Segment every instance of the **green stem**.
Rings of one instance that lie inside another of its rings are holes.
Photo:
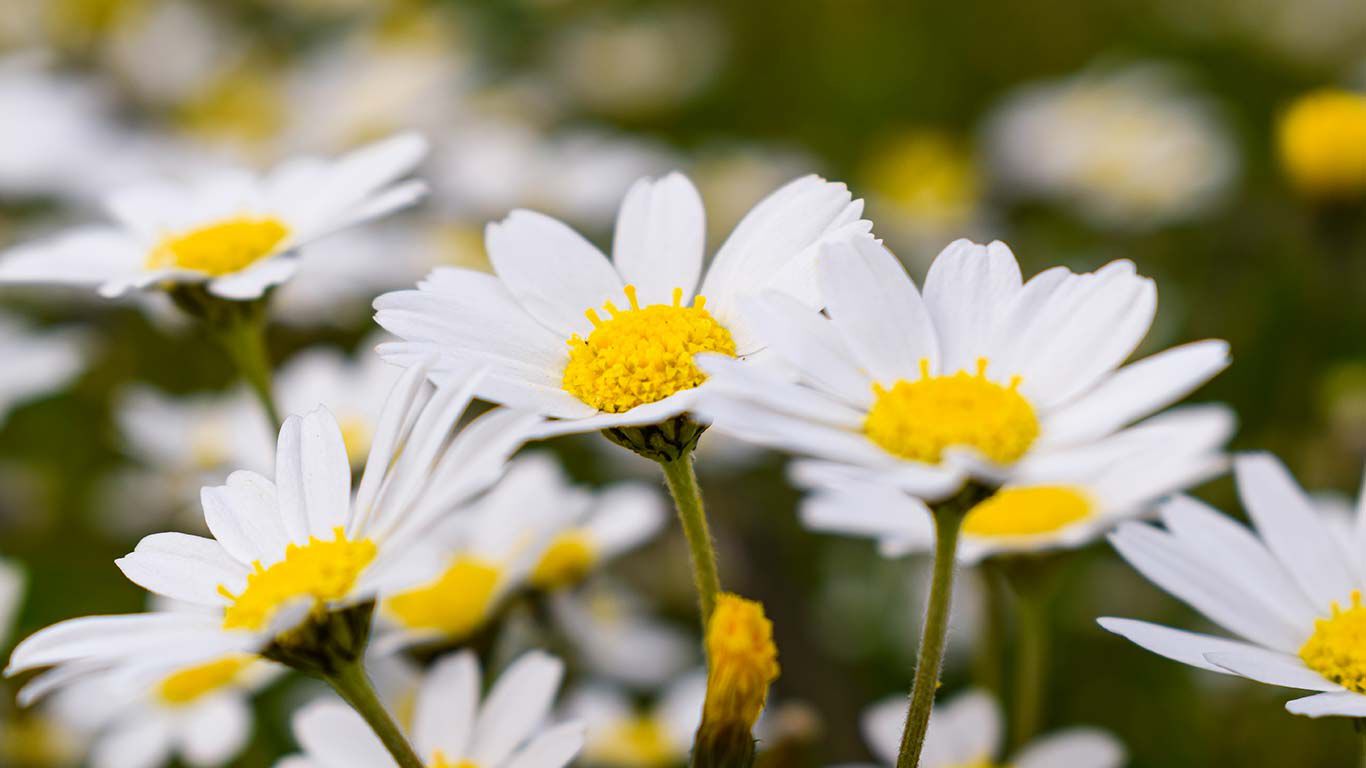
[[[946,503],[934,506],[936,538],[932,580],[908,711],[896,768],[914,768],[918,766],[939,681],[946,641],[956,565],[956,549],[964,515],[953,504]]]
[[[671,494],[689,547],[695,583],[699,598],[701,619],[704,629],[714,609],[720,589],[717,561],[713,541],[705,514],[700,489],[693,467],[692,450],[688,449],[682,452],[676,459],[659,461]]]
[[[1001,697],[1004,676],[1003,661],[1007,647],[1006,636],[1009,596],[1003,575],[989,560],[980,564],[978,572],[985,594],[984,623],[982,638],[972,660],[972,676],[975,686]]]
[[[1360,765],[1366,768],[1366,718],[1355,718],[1353,721],[1354,729],[1357,734],[1362,746],[1360,754]]]
[[[221,328],[217,330],[220,341],[238,369],[255,394],[273,425],[277,430],[282,422],[273,394],[272,377],[272,367],[265,342],[265,325],[262,318],[255,317],[252,312],[244,316],[233,318]]]
[[[1018,592],[1017,609],[1017,632],[1015,653],[1011,738],[1013,750],[1018,750],[1034,738],[1038,730],[1048,653],[1049,635],[1047,601],[1037,592]]]
[[[325,678],[336,691],[365,721],[381,741],[400,768],[424,768],[424,764],[416,754],[396,723],[379,700],[361,662],[355,661],[340,666]]]

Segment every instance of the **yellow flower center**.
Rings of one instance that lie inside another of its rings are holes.
[[[1022,457],[1039,434],[1039,424],[1032,405],[1018,393],[1019,377],[1013,378],[1009,386],[999,385],[985,377],[988,360],[980,358],[975,375],[962,371],[947,376],[929,376],[929,360],[921,360],[921,378],[915,381],[899,380],[888,389],[874,383],[875,401],[867,416],[864,427],[869,438],[888,452],[906,459],[935,464],[941,461],[945,450],[952,447],[974,448],[982,457],[999,464],[1010,463]]]
[[[704,709],[704,721],[715,726],[725,723],[741,723],[751,729],[765,706],[769,686],[778,676],[777,650],[772,637],[772,624],[766,617],[760,603],[726,593],[721,595],[707,625],[706,642],[708,665],[708,678]]]
[[[563,388],[584,402],[604,412],[621,413],[641,405],[656,402],[676,393],[699,386],[707,377],[692,361],[696,353],[711,352],[734,356],[736,349],[731,333],[719,324],[705,308],[705,297],[698,296],[690,307],[681,306],[682,288],[674,288],[672,305],[639,306],[635,286],[624,287],[631,307],[621,311],[610,301],[603,306],[611,316],[604,321],[592,308],[585,313],[595,328],[586,339],[576,334],[569,340],[570,358],[563,372]]]
[[[339,425],[348,458],[353,467],[363,467],[367,459],[373,438],[373,428],[371,422],[366,418],[354,415],[339,417]]]
[[[998,765],[987,758],[983,758],[972,762],[952,767],[955,768],[1011,768],[1007,765]]]
[[[171,706],[183,706],[194,702],[203,696],[233,685],[244,671],[255,661],[255,656],[240,654],[226,657],[180,670],[165,677],[155,688],[155,693],[162,703]]]
[[[438,750],[434,755],[429,768],[481,768],[478,764],[469,760],[462,760],[455,763],[449,762],[442,752]]]
[[[1353,590],[1349,607],[1343,610],[1338,603],[1333,604],[1331,617],[1317,620],[1314,633],[1298,652],[1306,666],[1330,680],[1356,693],[1366,693],[1366,608],[1362,604],[1360,591]]]
[[[557,536],[540,558],[530,575],[530,583],[538,589],[547,590],[571,586],[581,581],[590,571],[598,558],[593,543],[583,531],[571,530]]]
[[[224,629],[244,629],[256,631],[265,627],[278,609],[287,602],[301,598],[310,598],[318,605],[344,598],[350,593],[358,577],[373,560],[377,552],[375,543],[367,539],[352,541],[346,537],[343,528],[337,527],[330,542],[311,537],[305,545],[289,544],[284,559],[265,569],[258,560],[254,565],[254,572],[248,575],[246,588],[236,596],[225,586],[219,585],[218,592],[233,602],[224,611]]]
[[[972,158],[965,148],[948,136],[939,132],[918,131],[902,136],[875,155],[867,170],[869,185],[884,199],[898,207],[909,217],[941,225],[959,223],[967,218],[978,196],[978,183]]]
[[[276,218],[237,217],[165,238],[155,246],[145,262],[148,269],[184,269],[215,277],[235,273],[276,252],[277,247],[289,234],[288,228]]]
[[[1050,534],[1093,515],[1093,504],[1087,495],[1079,489],[1066,486],[1033,486],[1002,489],[970,510],[964,520],[963,533],[979,537],[998,538],[1028,537]]]
[[[1297,100],[1283,116],[1278,127],[1278,143],[1282,164],[1291,181],[1306,194],[1326,198],[1354,196],[1366,191],[1366,95],[1340,90],[1326,89],[1309,94]]]
[[[680,757],[671,743],[666,729],[660,721],[653,717],[641,715],[613,724],[601,738],[596,740],[586,749],[585,756],[589,762],[619,768],[653,768],[672,765]]]
[[[254,149],[260,144],[278,136],[288,116],[287,105],[281,85],[282,78],[268,66],[258,62],[249,62],[221,74],[201,90],[200,94],[180,106],[175,117],[179,127],[188,134],[214,142]]]
[[[450,566],[433,582],[397,595],[388,600],[385,607],[389,615],[408,629],[435,630],[450,638],[464,638],[479,627],[488,616],[503,572],[498,566],[473,556],[463,555],[454,559]]]

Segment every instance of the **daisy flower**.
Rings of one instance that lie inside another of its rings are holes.
[[[599,563],[643,542],[663,526],[664,513],[658,493],[635,484],[622,484],[594,494],[570,484],[557,463],[546,454],[530,454],[512,461],[505,477],[483,497],[449,515],[420,542],[414,542],[406,556],[426,569],[408,590],[391,594],[381,605],[380,618],[388,629],[385,645],[463,640],[485,625],[508,596],[527,586],[549,590],[581,579]]]
[[[479,364],[492,367],[478,394],[485,399],[529,409],[558,419],[547,435],[659,424],[692,409],[705,376],[691,361],[697,351],[744,357],[760,349],[753,327],[738,311],[745,296],[767,290],[776,290],[810,308],[820,304],[809,270],[820,242],[866,235],[871,225],[859,219],[862,207],[843,186],[810,176],[788,184],[757,205],[738,226],[701,279],[705,225],[700,197],[688,178],[676,173],[657,179],[641,179],[629,190],[618,214],[612,260],[565,225],[542,214],[519,210],[487,229],[486,242],[495,275],[460,269],[437,269],[415,290],[384,295],[376,301],[377,321],[404,341],[381,346],[381,354],[403,364],[436,354],[439,369]]]
[[[1089,461],[1031,468],[966,513],[958,555],[959,560],[970,565],[990,556],[1080,547],[1093,541],[1123,521],[1144,515],[1158,499],[1223,473],[1228,465],[1222,449],[1234,429],[1234,415],[1222,405],[1175,409],[1115,434]],[[934,525],[928,507],[921,501],[885,484],[825,482],[819,467],[807,466],[796,473],[797,482],[814,490],[801,502],[802,523],[814,530],[877,538],[882,555],[892,557],[934,550]]]
[[[1361,597],[1366,585],[1366,561],[1361,554],[1366,537],[1366,490],[1358,501],[1349,543],[1341,540],[1339,527],[1313,504],[1282,463],[1268,453],[1236,456],[1234,466],[1239,496],[1253,524],[1251,530],[1193,499],[1179,496],[1160,510],[1164,528],[1134,523],[1124,525],[1110,537],[1118,552],[1148,579],[1201,613],[1238,640],[1179,630],[1128,619],[1101,618],[1100,625],[1157,654],[1202,669],[1314,693],[1287,703],[1287,711],[1308,716],[1366,717],[1366,652],[1359,643],[1366,616]]]
[[[287,419],[279,434],[274,482],[250,470],[234,472],[224,485],[203,490],[205,520],[213,539],[170,532],[149,536],[117,564],[129,579],[158,595],[213,609],[211,614],[147,614],[77,618],[47,628],[21,643],[11,658],[8,674],[53,665],[63,683],[131,659],[168,667],[192,664],[231,653],[251,653],[291,648],[307,625],[335,618],[334,612],[371,601],[380,593],[401,589],[423,575],[426,564],[410,554],[441,515],[483,491],[501,475],[507,459],[537,424],[535,416],[504,409],[485,414],[457,432],[456,425],[471,398],[477,376],[439,390],[426,383],[426,367],[418,365],[398,380],[390,396],[357,490],[352,494],[350,465],[340,427],[325,409]]]
[[[86,346],[80,333],[66,330],[34,331],[17,319],[0,314],[0,358],[6,361],[4,376],[0,376],[0,426],[14,408],[28,401],[65,385],[75,378],[83,368]]]
[[[88,284],[97,286],[101,296],[116,297],[135,289],[186,284],[205,286],[210,294],[229,300],[256,300],[269,288],[290,279],[297,266],[297,249],[321,237],[412,204],[425,192],[422,182],[402,180],[426,153],[426,142],[416,135],[404,133],[331,160],[301,156],[262,176],[236,169],[205,173],[190,183],[158,182],[123,189],[108,197],[107,208],[115,223],[79,229],[46,242],[22,246],[0,257],[0,283]]]
[[[1023,283],[1015,257],[1003,243],[980,246],[961,239],[944,250],[931,267],[922,296],[890,252],[873,240],[866,239],[827,245],[817,265],[817,281],[829,317],[782,295],[766,294],[747,301],[748,317],[770,349],[795,371],[795,379],[718,355],[698,356],[713,393],[700,410],[719,429],[752,441],[820,459],[805,470],[828,481],[885,483],[931,501],[946,498],[972,478],[989,487],[1046,475],[1064,476],[1119,450],[1133,436],[1115,431],[1183,397],[1228,364],[1227,343],[1209,340],[1171,349],[1121,368],[1147,332],[1156,310],[1156,288],[1126,261],[1113,262],[1095,273],[1077,274],[1058,266]]]
[[[554,596],[550,606],[557,625],[576,652],[576,657],[597,676],[637,689],[652,689],[667,682],[697,662],[697,643],[692,635],[654,615],[640,595],[615,582],[600,579],[575,592],[565,591]]]
[[[625,694],[610,687],[595,685],[583,688],[570,696],[564,709],[569,716],[584,723],[586,730],[586,741],[583,752],[586,763],[607,768],[669,768],[686,762],[701,716],[706,689],[706,674],[696,671],[672,682],[654,704],[647,708],[637,708]]]
[[[277,373],[276,388],[282,406],[286,412],[299,413],[320,404],[329,410],[338,421],[353,468],[363,467],[374,439],[379,414],[376,405],[384,403],[384,397],[402,373],[402,369],[387,363],[372,351],[380,338],[368,338],[358,345],[359,353],[354,358],[332,348],[310,348],[292,359]]]
[[[419,758],[430,768],[456,768],[467,765],[482,768],[561,768],[573,760],[583,745],[583,727],[577,722],[546,726],[563,673],[563,663],[543,653],[532,650],[515,660],[499,677],[482,701],[479,663],[470,651],[443,658],[427,673],[418,694],[410,737]],[[378,739],[367,728],[356,713],[339,702],[321,701],[306,706],[294,716],[294,733],[304,753],[278,763],[279,768],[392,768],[396,765]]]
[[[931,718],[924,751],[919,764],[921,768],[958,768],[1005,765],[1017,768],[1119,768],[1125,761],[1125,749],[1112,735],[1098,729],[1081,727],[1068,729],[1034,740],[1006,759],[1002,752],[1002,718],[996,701],[984,691],[968,691],[937,707]],[[905,717],[905,701],[898,697],[870,708],[864,715],[862,723],[865,740],[880,765],[896,766],[902,723]]]

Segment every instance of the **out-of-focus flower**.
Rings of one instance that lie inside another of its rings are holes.
[[[1058,82],[1029,86],[1005,100],[988,121],[986,136],[990,170],[1005,192],[1020,197],[1042,197],[1071,205],[1097,224],[1123,228],[1148,228],[1196,216],[1219,199],[1237,172],[1237,157],[1223,128],[1206,104],[1180,87],[1172,74],[1155,66],[1138,66],[1109,73],[1088,73]]]
[[[606,16],[566,29],[554,46],[550,72],[564,84],[571,95],[590,109],[617,115],[636,115],[674,108],[703,88],[717,71],[723,55],[723,32],[711,17],[695,9],[675,8],[671,10],[653,10],[628,17]]]
[[[268,649],[300,666],[320,655],[354,664],[363,650],[364,635],[328,633],[329,622],[350,622],[356,608],[382,595],[408,588],[429,571],[416,548],[443,513],[481,493],[501,476],[508,456],[520,446],[537,419],[516,411],[498,410],[456,429],[476,381],[471,379],[436,390],[424,382],[427,370],[419,365],[404,374],[391,392],[357,491],[351,492],[351,466],[339,426],[325,409],[287,419],[278,439],[274,482],[252,471],[235,471],[225,485],[203,490],[205,518],[214,539],[167,532],[147,537],[117,564],[130,580],[159,595],[205,607],[209,614],[102,616],[73,619],[50,627],[23,641],[10,659],[9,674],[56,664],[53,674],[63,685],[128,662],[163,670],[200,663],[230,653],[259,653]]]
[[[908,131],[884,140],[864,161],[862,177],[869,193],[870,214],[881,224],[878,231],[915,252],[938,248],[971,227],[977,215],[982,186],[974,156],[964,141],[944,132],[920,129]]]
[[[1234,460],[1239,493],[1256,533],[1191,498],[1177,498],[1161,508],[1165,530],[1139,523],[1124,524],[1110,539],[1121,555],[1147,578],[1241,640],[1232,640],[1125,619],[1101,618],[1100,625],[1161,656],[1205,670],[1236,675],[1268,684],[1317,693],[1285,704],[1290,713],[1308,716],[1366,717],[1366,655],[1359,640],[1366,628],[1366,608],[1361,604],[1365,585],[1362,554],[1366,541],[1366,488],[1358,500],[1350,547],[1338,540],[1339,526],[1313,504],[1278,460],[1268,454],[1247,454]]]
[[[1281,163],[1292,184],[1307,197],[1330,200],[1356,198],[1366,193],[1366,95],[1343,90],[1324,89],[1304,95],[1291,104],[1278,123],[1277,142]]]
[[[706,688],[706,673],[698,672],[682,677],[671,683],[652,707],[636,708],[624,694],[610,687],[591,685],[571,694],[564,708],[567,715],[584,723],[587,735],[582,757],[590,764],[607,768],[669,768],[685,762],[700,722]]]
[[[573,760],[584,744],[583,725],[574,721],[551,726],[546,724],[563,675],[563,663],[543,653],[531,651],[518,658],[500,676],[487,695],[481,698],[480,666],[472,652],[462,652],[439,661],[427,674],[419,692],[409,738],[417,754],[432,768],[459,768],[464,765],[485,768],[561,768]],[[338,701],[318,701],[303,708],[294,717],[294,733],[304,752],[279,764],[291,768],[381,768],[394,765],[394,760],[357,713]]]
[[[114,297],[135,289],[184,284],[205,284],[209,292],[224,299],[255,300],[270,287],[290,279],[297,266],[297,249],[313,240],[414,203],[426,189],[420,181],[402,181],[426,152],[426,142],[416,135],[400,135],[330,161],[305,157],[283,164],[264,177],[237,170],[206,174],[189,185],[166,182],[128,188],[113,195],[107,203],[115,225],[82,228],[47,242],[19,247],[0,257],[0,282],[96,285],[103,296]]]
[[[286,125],[289,103],[284,81],[286,72],[279,63],[260,56],[243,56],[217,67],[193,93],[170,109],[172,137],[166,144],[179,150],[189,159],[212,163],[224,157],[232,161],[247,161],[253,164],[275,160],[280,154],[280,136]],[[186,146],[175,147],[176,141]]]
[[[486,239],[495,274],[439,268],[415,290],[387,294],[376,301],[378,322],[404,341],[380,346],[381,353],[400,364],[435,356],[439,370],[476,364],[493,366],[480,396],[557,417],[546,434],[582,432],[658,424],[688,412],[695,403],[705,376],[692,362],[692,354],[705,351],[742,357],[758,350],[754,329],[738,312],[745,297],[774,289],[810,307],[819,303],[810,269],[821,242],[868,237],[869,224],[859,218],[862,208],[844,186],[811,176],[790,183],[756,206],[719,251],[701,282],[704,231],[702,203],[694,186],[679,173],[658,180],[643,179],[631,188],[620,210],[611,261],[586,240],[553,218],[521,209],[488,229]]]
[[[26,768],[72,768],[81,762],[89,749],[90,734],[72,728],[52,713],[50,706],[41,706],[20,712],[14,712],[0,718],[0,759],[4,765]]]
[[[795,378],[717,355],[698,356],[712,380],[700,410],[720,430],[779,449],[817,457],[802,470],[808,479],[834,485],[856,482],[886,484],[933,502],[957,493],[971,478],[989,485],[1011,484],[1046,466],[1053,472],[1086,466],[1126,444],[1121,428],[1178,400],[1228,365],[1228,344],[1211,340],[1175,348],[1120,368],[1146,334],[1157,309],[1154,282],[1136,275],[1132,262],[1116,261],[1094,273],[1078,274],[1057,266],[1023,283],[1016,258],[1004,244],[953,243],[933,262],[922,297],[893,255],[873,240],[827,245],[816,266],[827,316],[779,295],[752,298],[746,308],[767,347],[795,370]]]
[[[1217,45],[1252,45],[1302,66],[1330,72],[1362,54],[1362,42],[1366,37],[1366,8],[1354,0],[1301,0],[1289,4],[1275,0],[1163,0],[1154,6],[1166,12],[1174,21],[1172,34],[1195,34],[1200,43],[1208,45],[1210,38],[1217,38]]]
[[[16,406],[67,384],[82,370],[86,345],[82,335],[73,331],[38,331],[28,328],[17,319],[0,314],[0,360],[4,361],[3,372],[0,372],[0,426]]]
[[[1123,521],[1147,513],[1155,501],[1224,472],[1228,462],[1221,450],[1233,431],[1234,415],[1222,406],[1178,408],[1115,434],[1106,451],[1087,463],[1034,467],[969,511],[963,521],[962,538],[957,552],[959,560],[970,564],[993,555],[1078,547],[1090,543]],[[931,514],[921,501],[883,485],[820,486],[818,478],[815,492],[802,501],[801,519],[811,529],[877,537],[884,556],[933,551],[935,538]]]
[[[1017,768],[1119,768],[1127,757],[1123,745],[1109,733],[1095,728],[1071,728],[1036,739],[1005,760],[1002,754],[1002,725],[999,707],[989,693],[973,690],[961,694],[936,707],[931,717],[920,764],[921,768],[963,768],[1007,765]],[[896,766],[906,709],[904,696],[879,703],[866,712],[862,722],[865,740],[881,766]]]
[[[558,625],[588,668],[596,675],[633,688],[654,688],[673,678],[696,661],[696,639],[685,631],[654,616],[639,595],[616,583],[599,580],[586,585],[580,592],[555,594],[551,607]]]
[[[282,406],[287,413],[303,413],[322,405],[337,419],[352,468],[363,467],[376,435],[381,405],[402,370],[385,362],[371,351],[380,337],[371,337],[361,342],[358,354],[354,359],[335,349],[314,348],[305,351],[289,361],[279,372],[276,389]]]
[[[124,17],[108,31],[101,44],[104,66],[138,99],[149,104],[168,107],[195,101],[198,95],[214,90],[211,84],[224,72],[239,66],[245,51],[244,40],[213,6],[185,0],[140,0],[138,11]]]
[[[708,242],[719,244],[751,209],[773,190],[817,167],[813,159],[798,151],[781,149],[763,145],[716,145],[703,149],[690,166],[690,175],[695,181],[705,205]]]

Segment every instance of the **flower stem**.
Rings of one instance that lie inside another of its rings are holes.
[[[1354,718],[1352,722],[1356,733],[1362,745],[1359,764],[1366,768],[1366,718]]]
[[[363,718],[383,744],[400,768],[424,768],[423,763],[416,754],[393,719],[378,698],[362,664],[358,660],[340,666],[325,678],[338,694]]]
[[[1017,601],[1017,633],[1015,649],[1011,742],[1017,750],[1027,743],[1036,735],[1039,724],[1049,640],[1049,632],[1046,602],[1037,594],[1021,592]]]
[[[274,427],[278,429],[282,422],[273,394],[272,369],[265,343],[265,325],[260,319],[248,316],[234,319],[218,332],[220,340],[239,371],[253,391]]]
[[[660,461],[681,524],[689,546],[694,579],[699,599],[701,619],[704,629],[714,609],[720,589],[717,562],[714,545],[705,514],[700,490],[693,466],[692,449],[683,451],[676,459]]]
[[[988,560],[978,565],[978,574],[984,591],[985,603],[982,637],[972,661],[972,678],[975,686],[990,692],[999,698],[1002,694],[1004,673],[1003,662],[1007,645],[1007,631],[1010,596],[1003,574]]]

